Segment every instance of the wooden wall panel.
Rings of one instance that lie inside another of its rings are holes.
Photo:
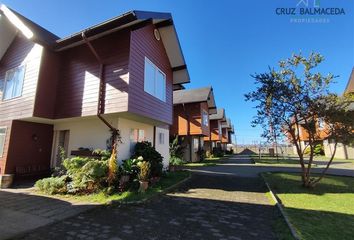
[[[77,47],[67,50],[61,54],[61,60],[60,77],[56,101],[56,105],[55,118],[64,118],[82,116],[97,115],[98,92],[100,64],[91,52],[87,45],[82,45]],[[129,31],[123,31],[92,41],[93,46],[105,64],[104,72],[103,76],[106,83],[105,113],[122,112],[127,111],[128,101],[128,85],[129,81],[128,76],[129,47],[130,41],[130,35]]]
[[[5,174],[19,174],[17,175],[36,174],[42,173],[45,171],[49,172],[50,168],[51,151],[53,136],[53,126],[51,125],[19,121],[16,120],[12,122],[11,136],[10,139],[10,145],[8,149],[7,159],[5,167]]]
[[[23,88],[21,96],[13,99],[3,100],[3,88],[0,92],[0,117],[1,121],[8,120],[29,117],[33,117],[34,103],[39,73],[39,69],[41,58],[42,47],[29,41],[20,35],[18,35],[14,40],[3,57],[0,62],[0,82],[5,80],[6,71],[19,66],[25,63],[25,75]]]
[[[159,41],[154,38],[154,27],[152,24],[131,32],[131,38],[130,56],[129,69],[129,112],[137,113],[146,117],[160,121],[172,125],[172,106],[172,85],[173,79],[172,70],[165,49],[161,40]],[[144,91],[144,74],[145,56],[166,74],[166,103],[152,96]]]

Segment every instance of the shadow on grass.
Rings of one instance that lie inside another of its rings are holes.
[[[300,194],[323,195],[327,193],[354,193],[354,177],[334,176],[327,176],[323,179],[313,188],[306,188],[302,186],[300,174],[292,173],[273,173],[269,174],[267,173],[263,173],[268,182],[276,193],[281,194],[287,193],[292,194],[296,193]],[[317,173],[312,175],[315,177],[318,177]]]

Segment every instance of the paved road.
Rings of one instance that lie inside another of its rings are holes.
[[[116,207],[101,207],[66,220],[40,229],[20,239],[87,239],[110,239],[114,240],[125,239],[167,239],[226,239],[230,240],[245,239],[276,239],[271,227],[276,215],[274,206],[269,204],[269,200],[264,194],[266,190],[263,182],[258,178],[246,178],[206,175],[197,175],[193,176],[191,180],[175,192],[159,198],[143,205]]]
[[[301,170],[299,164],[294,164],[294,166],[282,166],[262,165],[255,165],[248,157],[236,155],[225,160],[221,161],[215,166],[202,167],[194,168],[196,167],[190,168],[190,171],[201,174],[223,175],[227,176],[250,177],[258,178],[260,173],[265,172],[300,172]],[[329,174],[354,177],[354,168],[352,165],[343,163],[343,164],[334,163],[328,171]],[[325,164],[320,164],[317,168],[313,168],[312,172],[321,172]]]

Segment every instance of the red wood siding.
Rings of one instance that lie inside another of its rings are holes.
[[[82,45],[65,51],[61,56],[60,80],[57,89],[58,89],[56,103],[55,118],[64,118],[82,116],[96,115],[97,111],[98,90],[99,82],[99,73],[100,65],[89,49],[87,45]],[[92,43],[98,54],[103,60],[105,64],[104,76],[106,84],[106,100],[105,113],[120,112],[127,111],[128,101],[128,75],[129,45],[130,35],[128,31],[125,31],[112,34],[108,36],[92,41]]]
[[[228,135],[228,129],[226,128],[222,128],[222,143],[228,143],[229,142]]]
[[[162,41],[155,40],[154,33],[154,27],[152,24],[131,32],[131,38],[130,54],[129,69],[129,112],[136,113],[143,116],[161,121],[168,124],[172,124],[172,111],[173,106],[172,101],[172,85],[173,79],[172,70],[164,47]],[[166,103],[152,96],[144,91],[144,74],[145,56],[154,63],[154,64],[166,74]]]
[[[45,49],[43,52],[38,82],[36,97],[35,101],[34,116],[38,117],[49,118],[51,119],[54,118],[55,108],[55,104],[57,92],[57,86],[58,84],[60,63],[58,54]]]
[[[20,66],[22,64],[26,64],[24,82],[23,89],[21,97],[16,98],[8,100],[2,100],[3,94],[3,90],[0,91],[0,119],[3,120],[18,119],[33,116],[34,102],[36,90],[39,71],[40,60],[40,56],[37,54],[31,54],[30,56],[31,51],[35,46],[35,44],[29,41],[20,35],[18,35],[14,40],[3,57],[0,62],[0,80],[2,81],[5,79],[6,71],[13,68]]]
[[[10,140],[10,135],[11,131],[12,121],[0,121],[0,127],[6,127],[6,132],[4,148],[3,154],[4,155],[0,156],[0,174],[4,174],[5,170],[5,165],[8,153],[8,149]]]
[[[171,128],[171,135],[177,135],[184,136],[188,135],[188,129],[189,131],[189,135],[201,135],[208,136],[210,132],[209,131],[209,127],[202,125],[202,111],[204,110],[208,112],[208,107],[207,103],[190,103],[184,105],[184,109],[182,104],[176,105],[174,107],[174,120],[173,124]],[[189,128],[187,127],[189,122]]]
[[[13,121],[11,131],[10,144],[7,155],[7,159],[5,167],[5,174],[19,174],[38,173],[44,170],[50,170],[50,165],[51,151],[53,135],[53,126],[44,124],[34,123],[19,121]],[[36,136],[37,140],[34,140],[34,136]]]
[[[221,141],[221,136],[219,132],[219,120],[210,120],[210,131],[211,141]],[[204,138],[205,141],[210,141],[210,137],[209,136]]]

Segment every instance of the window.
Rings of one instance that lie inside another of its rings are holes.
[[[145,56],[145,60],[144,81],[144,91],[150,94],[163,101],[166,101],[166,75],[155,65],[147,58]]]
[[[25,71],[25,66],[23,65],[7,71],[6,73],[5,80],[5,84],[3,94],[3,100],[6,100],[18,97],[22,95],[22,91],[24,79]]]
[[[140,129],[131,129],[130,138],[130,152],[133,153],[135,146],[137,142],[141,142],[145,141],[145,131]]]
[[[208,126],[209,125],[209,121],[208,112],[207,112],[204,110],[203,109],[202,116],[202,123],[204,126]]]
[[[321,118],[319,118],[318,121],[319,129],[324,129],[324,120]]]
[[[193,138],[193,150],[194,152],[198,152],[199,148],[199,138]]]
[[[162,145],[163,145],[165,141],[164,140],[164,133],[159,133],[159,144]]]
[[[6,130],[7,129],[3,127],[1,128],[0,129],[0,158],[3,154],[5,142]]]

